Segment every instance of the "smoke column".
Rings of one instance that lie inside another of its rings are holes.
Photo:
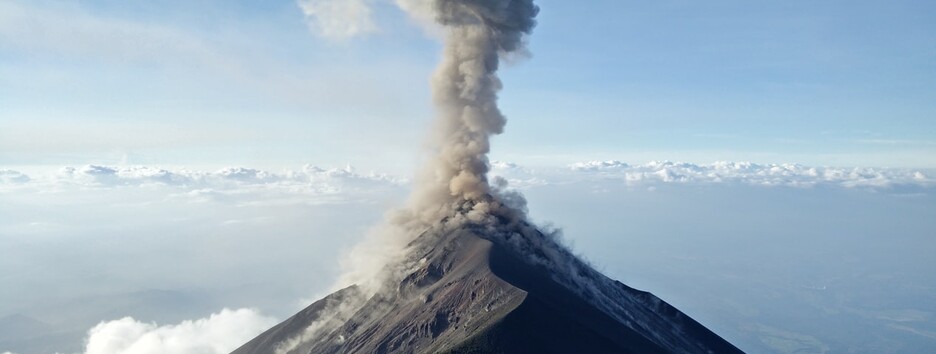
[[[429,224],[436,223],[442,217],[448,216],[466,202],[470,202],[478,213],[483,213],[492,207],[492,188],[487,177],[489,166],[487,157],[492,136],[503,132],[506,120],[497,105],[497,95],[503,85],[496,74],[503,56],[525,52],[525,38],[533,29],[539,8],[530,0],[423,0],[424,10],[429,10],[435,20],[445,31],[445,44],[442,60],[432,80],[433,95],[438,113],[431,139],[436,153],[417,182],[413,200],[410,207],[419,221]],[[416,8],[400,4],[404,8]]]
[[[366,288],[387,278],[401,259],[406,257],[406,248],[413,239],[445,218],[458,218],[477,223],[486,223],[495,219],[520,220],[525,219],[524,202],[520,195],[503,194],[501,198],[488,179],[490,142],[492,136],[503,132],[506,120],[496,103],[502,85],[497,73],[501,60],[512,55],[525,54],[525,40],[536,24],[535,17],[540,9],[530,0],[397,0],[397,4],[414,18],[420,20],[432,19],[444,32],[445,38],[442,59],[432,79],[432,90],[437,112],[430,138],[433,154],[415,184],[413,194],[406,208],[391,213],[388,222],[374,229],[369,238],[353,250],[344,265],[347,270],[333,289],[357,283]]]

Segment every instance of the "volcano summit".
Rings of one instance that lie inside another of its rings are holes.
[[[491,225],[471,222],[463,215],[457,215],[439,223],[419,236],[411,246],[413,268],[398,282],[387,285],[369,297],[364,298],[360,287],[352,286],[327,296],[236,350],[232,354],[379,353],[737,353],[741,351],[670,305],[649,293],[636,290],[603,276],[561,248],[555,248],[551,237],[536,230],[527,223],[503,223],[492,229]],[[566,272],[556,273],[556,267],[564,267]]]
[[[434,151],[423,175],[418,178],[409,205],[393,214],[352,256],[352,268],[341,280],[338,290],[237,349],[233,354],[380,353],[732,353],[741,351],[678,310],[649,293],[637,291],[600,274],[559,244],[555,232],[543,232],[527,221],[526,202],[520,194],[507,190],[505,180],[488,180],[490,137],[503,131],[506,120],[496,104],[501,83],[496,74],[502,57],[521,55],[539,10],[532,0],[397,0],[398,5],[422,18],[431,17],[447,32],[443,58],[431,84],[438,113],[432,136]]]

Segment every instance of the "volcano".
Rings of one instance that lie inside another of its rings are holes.
[[[386,284],[373,294],[364,296],[361,288],[352,286],[329,295],[235,350],[232,354],[382,353],[742,353],[737,348],[680,311],[650,293],[636,290],[602,275],[561,247],[555,247],[552,238],[523,220],[512,225],[504,220],[493,228],[488,224],[459,221],[450,218],[427,230],[410,244],[409,269],[394,281]]]
[[[496,103],[502,84],[497,74],[501,60],[525,56],[527,37],[535,26],[539,7],[531,0],[424,0],[395,2],[423,19],[428,14],[445,32],[442,59],[431,83],[437,115],[430,138],[431,153],[423,175],[415,182],[411,203],[385,225],[391,247],[364,255],[377,260],[362,268],[372,278],[356,279],[353,285],[331,294],[235,350],[233,354],[382,353],[734,353],[740,350],[652,294],[632,289],[597,272],[562,245],[555,232],[543,232],[528,221],[525,199],[517,192],[506,189],[507,180],[488,177],[491,136],[502,133],[507,120]]]

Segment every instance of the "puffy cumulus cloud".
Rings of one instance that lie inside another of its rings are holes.
[[[523,188],[528,187],[541,186],[549,184],[547,180],[547,176],[540,173],[535,170],[529,169],[512,162],[496,161],[492,161],[490,174],[493,179],[500,178],[506,183],[502,188],[508,184],[513,187]]]
[[[591,161],[576,163],[572,164],[570,168],[575,171],[597,171],[620,170],[630,167],[627,163],[615,160],[601,161],[595,160]]]
[[[180,185],[191,182],[192,178],[184,173],[175,173],[162,169],[142,166],[120,167],[114,167],[94,165],[87,165],[80,167],[62,167],[56,176],[59,181],[68,181],[79,184],[98,186],[128,185],[132,184],[136,185],[150,183]]]
[[[250,183],[263,183],[272,182],[278,180],[278,176],[268,172],[251,168],[235,167],[230,167],[219,170],[213,174],[216,177],[228,180]]]
[[[654,183],[727,183],[731,182],[755,185],[806,187],[820,185],[831,185],[850,187],[888,188],[898,186],[911,186],[928,187],[936,185],[936,181],[920,171],[880,168],[858,168],[812,167],[795,164],[760,164],[748,162],[717,162],[710,164],[697,164],[666,161],[654,161],[639,165],[631,165],[618,161],[589,161],[572,164],[568,167],[573,173],[573,179],[594,176],[623,179],[627,184]]]
[[[370,0],[298,0],[297,4],[305,15],[311,30],[315,33],[325,38],[339,40],[346,39],[376,31],[377,27],[373,19]]]
[[[275,319],[264,316],[251,309],[243,309],[233,310],[225,309],[220,312],[201,319],[185,321],[174,325],[159,326],[153,323],[142,323],[130,317],[101,323],[89,330],[84,354],[158,354],[162,353],[185,354],[218,354],[229,353],[276,323]]]

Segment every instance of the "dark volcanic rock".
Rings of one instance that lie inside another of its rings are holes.
[[[571,288],[542,266],[531,265],[505,245],[499,245],[464,227],[446,234],[424,250],[418,268],[405,277],[396,287],[352,304],[360,293],[353,287],[342,290],[319,301],[236,350],[232,354],[381,353],[741,353],[738,349],[673,307],[649,293],[635,290],[591,270],[579,275],[601,286],[600,299],[591,292]],[[345,305],[344,311],[333,310]]]

